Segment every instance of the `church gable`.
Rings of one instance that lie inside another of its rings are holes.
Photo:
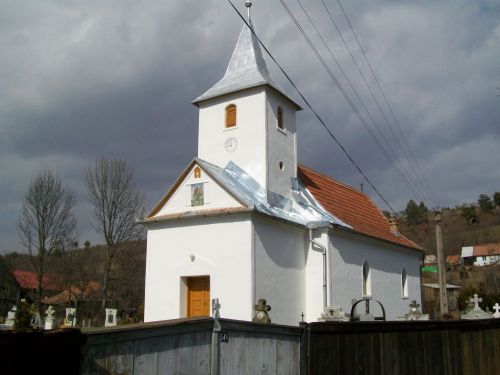
[[[228,208],[243,208],[245,206],[222,186],[195,160],[185,170],[162,199],[151,212],[146,219],[152,219],[170,215],[196,211],[201,211]]]

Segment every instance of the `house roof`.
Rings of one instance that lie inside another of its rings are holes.
[[[460,263],[461,257],[460,255],[450,255],[446,257],[446,262],[451,265],[456,265]]]
[[[474,245],[473,248],[473,256],[485,256],[496,255],[500,255],[500,243],[489,243],[491,244]]]
[[[82,294],[81,288],[75,285],[71,285],[71,295],[67,289],[55,295],[50,297],[46,297],[43,302],[44,304],[49,305],[65,304],[70,302],[70,296],[72,301],[79,301],[81,297],[84,300],[96,300],[100,298],[101,292],[101,283],[92,281],[87,284]]]
[[[298,176],[300,180],[322,206],[333,215],[352,227],[354,231],[359,233],[416,249],[421,250],[421,248],[413,242],[402,235],[397,235],[391,232],[388,220],[367,195],[349,186],[339,182],[327,176],[302,165],[298,166]]]
[[[299,109],[301,109],[299,105],[284,92],[274,81],[271,77],[269,72],[257,39],[246,23],[243,27],[227,68],[224,77],[203,94],[194,100],[193,104],[234,92],[259,86],[268,85],[285,97]],[[250,20],[249,22],[253,30],[254,28]]]
[[[13,270],[12,273],[15,278],[19,284],[23,289],[38,289],[38,277],[36,272],[23,270]],[[59,282],[58,278],[54,275],[50,274],[44,274],[42,280],[42,285],[43,289],[50,290],[55,290],[60,289]]]

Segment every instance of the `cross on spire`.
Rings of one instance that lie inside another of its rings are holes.
[[[248,0],[245,1],[245,5],[247,8],[247,16],[249,22],[250,20],[250,9],[252,5],[252,1]]]

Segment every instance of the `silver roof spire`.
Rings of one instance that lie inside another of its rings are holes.
[[[246,0],[245,3],[246,8],[247,6],[247,18],[249,22],[250,20],[250,9],[252,5],[252,2],[250,0]]]
[[[274,81],[271,77],[262,53],[259,42],[253,32],[255,29],[251,20],[249,18],[248,25],[244,24],[237,43],[230,60],[223,78],[221,79],[207,91],[192,102],[194,104],[220,96],[250,88],[259,86],[268,85],[292,102],[298,109],[301,109],[299,105],[284,92]],[[245,4],[249,12],[252,1],[246,0]]]

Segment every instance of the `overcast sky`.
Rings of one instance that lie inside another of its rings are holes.
[[[135,169],[138,189],[144,192],[149,210],[197,153],[197,108],[189,103],[205,91],[223,75],[243,23],[225,0],[111,1],[3,1],[0,18],[0,252],[19,250],[16,222],[28,183],[42,170],[50,167],[76,194],[80,241],[101,242],[90,225],[90,212],[83,181],[84,168],[101,156],[125,159]],[[344,1],[343,5],[368,56],[411,148],[436,197],[434,205],[449,206],[475,201],[479,194],[500,191],[500,96],[496,87],[500,85],[500,1],[451,0],[447,1]],[[252,17],[258,34],[383,195],[396,210],[402,210],[410,198],[418,200],[377,146],[317,60],[278,0],[253,0]],[[298,116],[299,161],[356,187],[362,182],[362,178],[306,108]],[[400,158],[405,170],[413,174],[339,38],[320,0],[302,0],[303,4],[364,101],[382,132]],[[382,106],[383,102],[336,0],[325,0]],[[351,97],[357,101],[295,0],[285,0]],[[282,75],[266,56],[273,78],[301,103]],[[386,210],[372,190],[365,184],[365,191]],[[244,13],[243,0],[233,0]]]

